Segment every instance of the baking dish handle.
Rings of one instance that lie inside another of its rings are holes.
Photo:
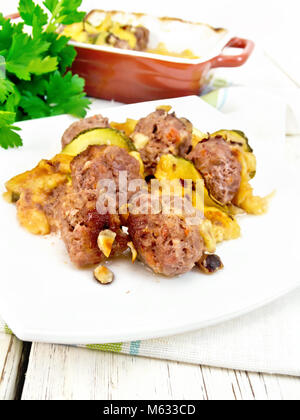
[[[251,54],[253,50],[255,45],[253,41],[241,38],[234,37],[227,43],[224,49],[229,48],[236,48],[243,49],[242,53],[238,55],[229,55],[221,54],[218,56],[213,58],[211,61],[212,68],[223,67],[237,67],[243,65],[247,61]]]

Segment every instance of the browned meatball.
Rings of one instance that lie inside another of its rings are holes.
[[[126,40],[121,39],[115,35],[113,34],[109,34],[106,40],[107,44],[108,44],[116,48],[117,48],[129,50],[133,49],[130,46],[129,42]]]
[[[150,34],[149,30],[142,26],[135,27],[131,25],[126,25],[121,28],[128,31],[130,31],[135,35],[136,39],[136,45],[134,49],[138,51],[142,51],[146,50],[148,45],[149,39],[149,34]],[[106,41],[108,44],[113,46],[117,48],[130,50],[134,48],[131,48],[129,42],[120,38],[113,34],[109,34]]]
[[[61,234],[72,262],[79,267],[84,267],[90,265],[98,264],[106,258],[97,245],[97,241],[100,231],[108,229],[114,231],[117,235],[112,248],[111,257],[122,254],[127,248],[127,244],[130,238],[121,229],[121,224],[117,215],[99,214],[96,209],[96,204],[93,196],[86,192],[71,191],[69,194],[65,195],[62,202],[59,221]]]
[[[118,188],[119,174],[121,172],[127,171],[127,179],[128,183],[132,180],[141,179],[140,170],[140,163],[123,148],[116,146],[108,146],[104,145],[100,146],[94,145],[96,146],[90,146],[73,160],[71,164],[73,187],[78,190],[97,189],[98,182],[102,179],[110,179],[115,181]]]
[[[186,214],[178,215],[171,211],[170,214],[166,214],[162,211],[156,213],[144,214],[142,210],[139,214],[130,214],[128,220],[128,225],[129,233],[142,261],[150,267],[155,273],[167,276],[174,276],[182,274],[191,270],[197,261],[199,261],[204,251],[204,241],[200,234],[199,225],[192,225],[188,222]],[[143,194],[140,198],[143,204],[151,202],[150,196]],[[173,203],[171,199],[171,210]]]
[[[187,124],[187,120],[181,120],[176,117],[175,114],[169,114],[163,110],[157,110],[139,121],[132,136],[133,140],[139,134],[141,134],[147,138],[147,142],[143,148],[139,150],[140,154],[145,166],[146,174],[149,175],[153,175],[160,157],[164,154],[182,155],[190,146],[192,138],[192,129],[190,124]]]
[[[103,116],[99,114],[92,117],[82,119],[73,123],[64,133],[61,141],[62,143],[62,149],[67,145],[75,138],[81,133],[95,128],[108,128],[110,127],[108,119],[103,117]]]
[[[241,181],[241,165],[236,156],[235,152],[225,140],[220,136],[215,136],[201,142],[187,155],[187,158],[193,162],[195,166],[200,172],[204,178],[207,188],[212,196],[222,204],[226,204],[231,202],[237,193],[239,189]]]
[[[126,250],[129,237],[121,229],[122,223],[118,213],[118,208],[111,212],[105,208],[103,212],[99,212],[99,192],[98,185],[105,179],[115,181],[117,194],[118,192],[119,171],[127,171],[128,184],[133,179],[140,179],[140,165],[138,161],[129,155],[126,150],[115,146],[91,146],[73,160],[71,165],[72,175],[72,184],[63,196],[59,211],[59,224],[62,236],[65,243],[72,262],[80,267],[100,263],[105,257],[98,247],[97,241],[100,231],[108,229],[114,231],[117,235],[112,249],[111,256],[116,256]],[[129,192],[128,197],[135,192]]]
[[[135,27],[134,32],[135,35],[137,40],[136,50],[143,51],[145,51],[146,50],[148,46],[149,38],[150,33],[148,29],[142,26],[137,26],[139,27]]]

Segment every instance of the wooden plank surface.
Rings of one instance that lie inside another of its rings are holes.
[[[0,333],[0,400],[12,400],[16,398],[17,394],[20,375],[22,368],[22,359],[23,343],[13,336],[2,333]]]
[[[119,399],[130,400],[177,399],[184,400],[188,399],[207,400],[279,400],[300,399],[300,379],[296,378],[257,374],[172,362],[94,351],[72,347],[42,344],[33,344],[27,372],[25,384],[22,395],[22,400],[53,400],[57,399],[70,400],[82,399],[89,400],[112,400]]]

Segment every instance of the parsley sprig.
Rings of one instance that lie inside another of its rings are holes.
[[[75,48],[68,44],[69,38],[59,35],[58,31],[59,25],[66,25],[82,21],[86,13],[77,11],[83,0],[47,0],[43,1],[44,9],[32,0],[20,0],[18,9],[22,22],[16,23],[0,14],[0,146],[6,149],[10,147],[18,147],[22,145],[22,141],[14,122],[68,113],[78,117],[84,117],[90,102],[84,92],[84,80],[67,70],[72,64],[76,56]],[[32,27],[29,36],[26,26]]]

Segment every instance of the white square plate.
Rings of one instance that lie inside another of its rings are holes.
[[[132,265],[129,260],[115,260],[110,263],[115,274],[115,282],[106,288],[94,281],[91,270],[78,270],[70,263],[62,241],[54,236],[44,237],[32,236],[18,225],[15,207],[0,200],[0,253],[1,257],[0,276],[0,314],[19,338],[24,340],[70,344],[84,344],[126,341],[152,338],[186,332],[217,323],[245,313],[265,304],[284,294],[300,285],[299,267],[297,253],[299,233],[298,212],[299,196],[280,175],[285,174],[283,153],[284,141],[284,127],[261,127],[254,124],[247,132],[258,159],[258,170],[255,186],[258,193],[267,194],[276,187],[277,193],[271,204],[269,213],[259,217],[243,216],[239,218],[242,229],[242,236],[239,240],[223,243],[218,250],[226,269],[212,276],[206,276],[195,270],[181,277],[170,279],[155,276],[139,263]],[[2,191],[5,181],[16,174],[34,167],[41,158],[50,158],[60,150],[60,139],[64,129],[73,121],[68,115],[21,123],[24,148],[5,151],[0,149],[0,182]],[[99,111],[113,121],[124,121],[127,117],[138,118],[152,112],[158,104],[171,104],[179,116],[186,116],[202,131],[213,131],[223,128],[244,129],[196,97],[178,99],[124,106]]]

